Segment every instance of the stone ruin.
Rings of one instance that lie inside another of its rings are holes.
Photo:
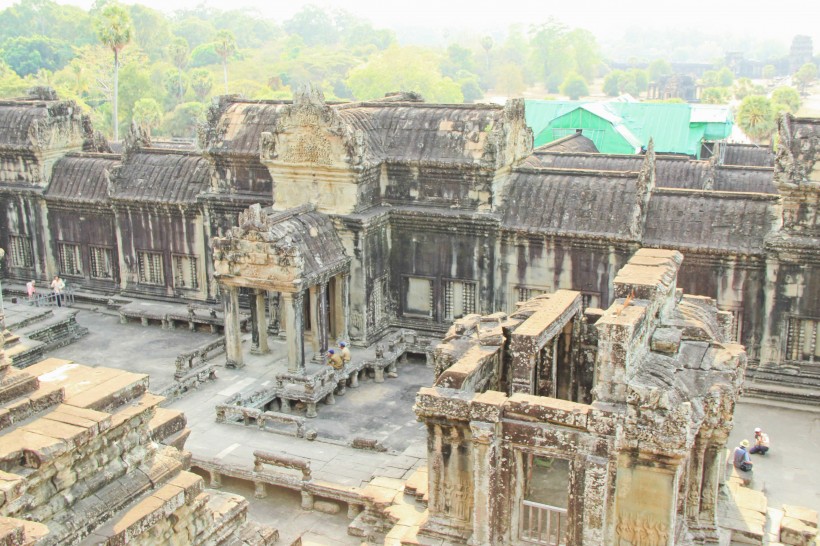
[[[8,333],[0,336],[0,544],[12,546],[38,546],[76,544],[100,546],[176,544],[181,545],[199,544],[263,546],[275,543],[277,531],[246,521],[248,502],[240,496],[204,489],[203,478],[189,471],[191,455],[183,449],[188,433],[185,417],[180,412],[159,407],[162,397],[148,393],[148,376],[114,369],[87,367],[70,361],[50,358],[19,371],[9,365],[4,345],[14,345],[16,338]]]
[[[746,367],[746,353],[740,345],[728,341],[731,316],[718,310],[713,299],[683,294],[675,285],[683,255],[675,251],[642,249],[636,253],[614,279],[616,301],[606,310],[581,307],[581,293],[565,290],[532,298],[510,314],[470,315],[456,321],[434,354],[437,376],[434,386],[420,390],[414,409],[428,429],[429,517],[417,533],[431,544],[509,544],[628,545],[717,544],[720,524],[716,509],[727,440]]]

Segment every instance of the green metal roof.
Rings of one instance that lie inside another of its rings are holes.
[[[612,101],[602,102],[553,101],[526,100],[526,121],[533,131],[536,147],[552,141],[561,133],[553,128],[561,127],[566,130],[568,120],[565,116],[571,115],[573,120],[578,117],[571,113],[581,108],[611,124],[614,131],[608,138],[596,143],[602,153],[623,153],[624,148],[637,144],[637,148],[644,146],[653,138],[656,152],[699,156],[702,140],[717,140],[728,137],[733,124],[731,112],[727,107],[673,103],[649,103]],[[592,127],[577,127],[581,129],[592,129]]]

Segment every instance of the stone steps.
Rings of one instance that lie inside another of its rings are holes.
[[[50,316],[26,327],[17,329],[16,333],[35,341],[41,342],[45,347],[46,352],[73,343],[89,333],[88,329],[75,322],[78,311],[71,311]]]
[[[760,379],[756,373],[755,381],[749,382],[745,382],[743,389],[743,396],[748,397],[807,405],[817,407],[820,403],[820,386],[813,386],[808,383],[804,385],[790,384],[772,380]]]

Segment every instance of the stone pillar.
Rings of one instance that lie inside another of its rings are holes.
[[[282,292],[282,306],[284,309],[284,320],[287,339],[286,340],[288,351],[288,370],[292,373],[304,373],[305,369],[304,346],[303,315],[303,292],[290,293]]]
[[[335,288],[334,293],[335,298],[334,307],[335,311],[333,319],[335,324],[335,330],[339,339],[344,340],[349,340],[349,273],[345,272],[334,277]]]
[[[705,449],[705,445],[699,436],[695,442],[690,460],[688,478],[686,497],[686,514],[689,525],[697,525],[700,513],[701,495],[703,473]]]
[[[239,313],[238,288],[233,286],[223,285],[222,290],[224,309],[224,329],[226,353],[226,366],[229,368],[239,368],[244,367],[241,343]]]
[[[314,352],[313,360],[318,362],[322,361],[317,358],[319,351],[319,337],[318,314],[318,286],[311,286],[308,291],[310,313],[310,320],[309,329],[312,335],[311,342],[312,348]]]
[[[254,298],[251,304],[252,316],[254,319],[254,341],[251,351],[257,354],[266,354],[270,352],[267,336],[268,335],[267,328],[265,297],[265,291],[257,289],[254,292]]]
[[[280,332],[280,292],[270,292],[268,300],[269,302],[269,310],[270,322],[268,326],[268,332],[272,335],[278,335]]]
[[[217,471],[211,470],[209,471],[210,477],[210,482],[209,487],[215,489],[221,488],[221,474]]]
[[[310,492],[303,489],[301,493],[302,500],[301,507],[304,510],[313,510],[314,506],[314,495]]]
[[[251,345],[250,352],[253,354],[259,354],[259,341],[258,314],[258,310],[255,304],[255,298],[251,297],[250,299],[251,337]]]
[[[492,517],[494,500],[496,494],[495,487],[499,484],[493,479],[497,470],[495,463],[496,454],[498,449],[495,441],[495,424],[480,422],[472,422],[471,429],[473,442],[472,447],[475,473],[474,478],[473,534],[468,544],[478,546],[492,543],[491,537],[494,522]]]
[[[260,499],[267,497],[266,489],[265,487],[265,483],[260,481],[255,481],[254,484],[255,489],[254,496],[255,498]]]
[[[712,443],[707,447],[703,456],[703,480],[701,485],[700,504],[700,513],[699,518],[701,525],[716,529],[717,525],[716,512],[717,500],[721,468],[723,464],[722,451],[725,446],[725,441],[723,445]]]
[[[313,360],[317,362],[324,363],[328,348],[328,318],[327,295],[327,283],[322,283],[311,289],[315,297],[315,318],[314,323],[316,327],[314,331],[315,346],[316,350]]]

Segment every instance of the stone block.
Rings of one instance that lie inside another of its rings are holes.
[[[810,526],[800,520],[787,515],[782,519],[780,530],[780,541],[784,544],[792,546],[813,546],[818,533],[817,527]]]
[[[314,510],[322,513],[331,514],[336,514],[340,512],[341,508],[337,503],[327,501],[323,501],[319,500],[314,502]]]
[[[793,505],[785,505],[784,503],[783,508],[784,516],[796,519],[801,521],[808,526],[818,528],[818,512],[814,510],[805,507]]]
[[[682,334],[680,330],[675,328],[658,328],[654,333],[651,340],[651,349],[654,351],[669,354],[676,354],[679,350],[682,337]]]

